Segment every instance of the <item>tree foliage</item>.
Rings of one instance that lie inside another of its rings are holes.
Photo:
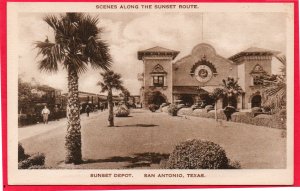
[[[52,42],[47,38],[43,41],[39,41],[35,42],[35,46],[38,50],[38,55],[42,56],[42,58],[39,62],[39,68],[41,71],[54,72],[58,72],[58,63],[62,64],[63,68],[75,70],[78,73],[84,73],[87,69],[87,65],[90,64],[92,68],[108,70],[111,65],[111,58],[109,52],[108,46],[101,38],[102,29],[97,27],[99,21],[98,17],[94,17],[81,13],[67,13],[59,16],[49,15],[44,18],[44,21],[51,27],[54,32],[55,36],[54,42]]]
[[[228,79],[223,79],[222,82],[222,87],[215,88],[213,92],[211,93],[211,97],[216,101],[221,98],[225,98],[226,97],[230,100],[231,98],[235,98],[243,93],[243,91],[239,84],[238,85],[238,80],[235,79],[231,77],[226,78]]]
[[[128,106],[128,105],[130,94],[129,90],[125,88],[123,88],[122,91],[122,93],[120,93],[120,96],[123,97],[123,100],[126,106]]]
[[[30,83],[24,82],[19,78],[18,79],[18,104],[19,112],[23,112],[23,111],[28,109],[31,108],[33,99],[34,99],[34,96],[31,91],[31,87]]]
[[[100,74],[103,80],[104,81],[99,81],[98,84],[101,88],[101,92],[106,92],[110,90],[108,89],[122,90],[124,89],[122,80],[121,79],[121,75],[113,72],[113,71],[110,70]]]
[[[265,76],[263,86],[263,106],[271,109],[275,111],[277,111],[286,107],[286,88],[287,90],[286,83],[286,57],[283,55],[278,55],[274,56],[284,65],[281,68],[281,70],[282,74],[278,75],[274,75],[270,77],[269,76]]]

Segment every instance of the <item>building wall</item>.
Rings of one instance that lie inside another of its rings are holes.
[[[177,99],[179,99],[179,96],[187,93],[183,91],[175,94],[173,91],[174,86],[178,87],[198,87],[198,86],[215,87],[222,85],[222,80],[231,77],[238,79],[239,84],[245,92],[245,94],[238,97],[238,109],[244,109],[251,108],[251,100],[254,95],[261,95],[262,91],[262,86],[254,86],[251,72],[258,63],[266,73],[272,74],[272,63],[271,65],[272,57],[270,56],[262,55],[258,53],[258,56],[242,56],[233,62],[217,54],[214,48],[210,44],[201,43],[194,47],[191,54],[173,63],[172,62],[172,56],[159,56],[151,55],[143,57],[144,71],[144,88],[141,92],[141,98],[145,107],[147,107],[147,92],[153,92],[157,91],[161,92],[166,99],[167,102],[172,102]],[[209,61],[216,69],[217,75],[214,75],[209,81],[202,83],[198,81],[195,77],[190,74],[193,66],[203,59]],[[157,64],[161,65],[167,73],[165,77],[165,82],[164,87],[153,87],[153,77],[151,73]],[[195,101],[195,93],[190,93]],[[223,104],[218,103],[218,108]]]
[[[167,102],[172,102],[172,57],[165,56],[161,57],[153,56],[154,57],[149,56],[145,56],[143,60],[144,60],[144,95],[148,92],[153,92],[158,91],[162,93],[165,97]],[[164,85],[164,87],[154,87],[153,84],[153,77],[151,74],[152,71],[157,64],[160,64],[164,69],[167,73],[164,79],[165,80]],[[147,107],[147,99],[145,96],[145,106]]]
[[[245,69],[244,75],[244,79],[242,79],[243,75],[244,74],[238,75],[241,76],[241,80],[239,82],[241,87],[245,87],[242,89],[246,92],[245,97],[245,108],[250,109],[251,107],[251,100],[254,95],[261,95],[262,93],[262,87],[260,86],[254,86],[252,77],[251,72],[258,63],[263,69],[265,71],[269,74],[273,73],[272,72],[271,63],[272,57],[270,56],[244,56],[244,57],[240,59],[237,63],[239,66],[244,65]]]
[[[191,54],[181,59],[174,64],[173,85],[176,86],[200,86],[198,85],[207,86],[219,86],[222,82],[222,80],[230,76],[233,77],[237,77],[237,66],[227,59],[222,57],[217,54],[214,48],[210,45],[202,43],[194,47]],[[217,75],[212,77],[209,81],[205,83],[201,83],[194,78],[190,74],[191,70],[194,64],[204,58],[208,61],[212,63],[215,67],[217,71]]]

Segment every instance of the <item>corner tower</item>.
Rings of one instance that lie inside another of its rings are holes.
[[[146,50],[138,51],[138,59],[143,61],[143,84],[141,94],[141,96],[143,107],[148,107],[149,104],[153,104],[160,105],[167,102],[172,102],[172,70],[173,70],[172,66],[172,62],[180,52],[160,47],[157,46]]]
[[[276,54],[280,52],[276,51],[270,50],[254,47],[251,47],[228,58],[233,61],[237,66],[237,72],[239,83],[242,88],[246,93],[243,97],[242,104],[242,108],[249,109],[255,107],[261,107],[263,101],[262,99],[263,83],[261,79],[261,75],[272,75],[272,57]]]

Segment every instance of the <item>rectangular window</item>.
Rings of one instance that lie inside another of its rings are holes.
[[[154,76],[153,79],[153,86],[160,87],[162,87],[164,84],[164,76]]]
[[[253,84],[254,86],[258,86],[263,85],[263,81],[262,77],[258,76],[254,76],[253,79]]]

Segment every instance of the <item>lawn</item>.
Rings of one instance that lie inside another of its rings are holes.
[[[159,164],[161,160],[166,160],[176,144],[187,139],[203,139],[212,141],[222,146],[231,160],[239,162],[243,169],[280,168],[285,168],[286,164],[286,139],[282,134],[282,130],[253,125],[229,122],[215,122],[213,119],[185,116],[172,117],[165,113],[157,112],[153,113],[149,111],[137,109],[131,112],[130,117],[122,118],[115,118],[115,123],[116,127],[107,127],[107,112],[101,112],[91,115],[91,117],[82,116],[82,151],[85,162],[80,165],[67,165],[63,164],[65,152],[64,145],[64,137],[66,129],[65,125],[60,123],[58,127],[51,130],[22,140],[21,142],[28,153],[41,152],[45,153],[46,157],[46,165],[53,168],[79,168],[102,169],[133,168],[160,168]]]

